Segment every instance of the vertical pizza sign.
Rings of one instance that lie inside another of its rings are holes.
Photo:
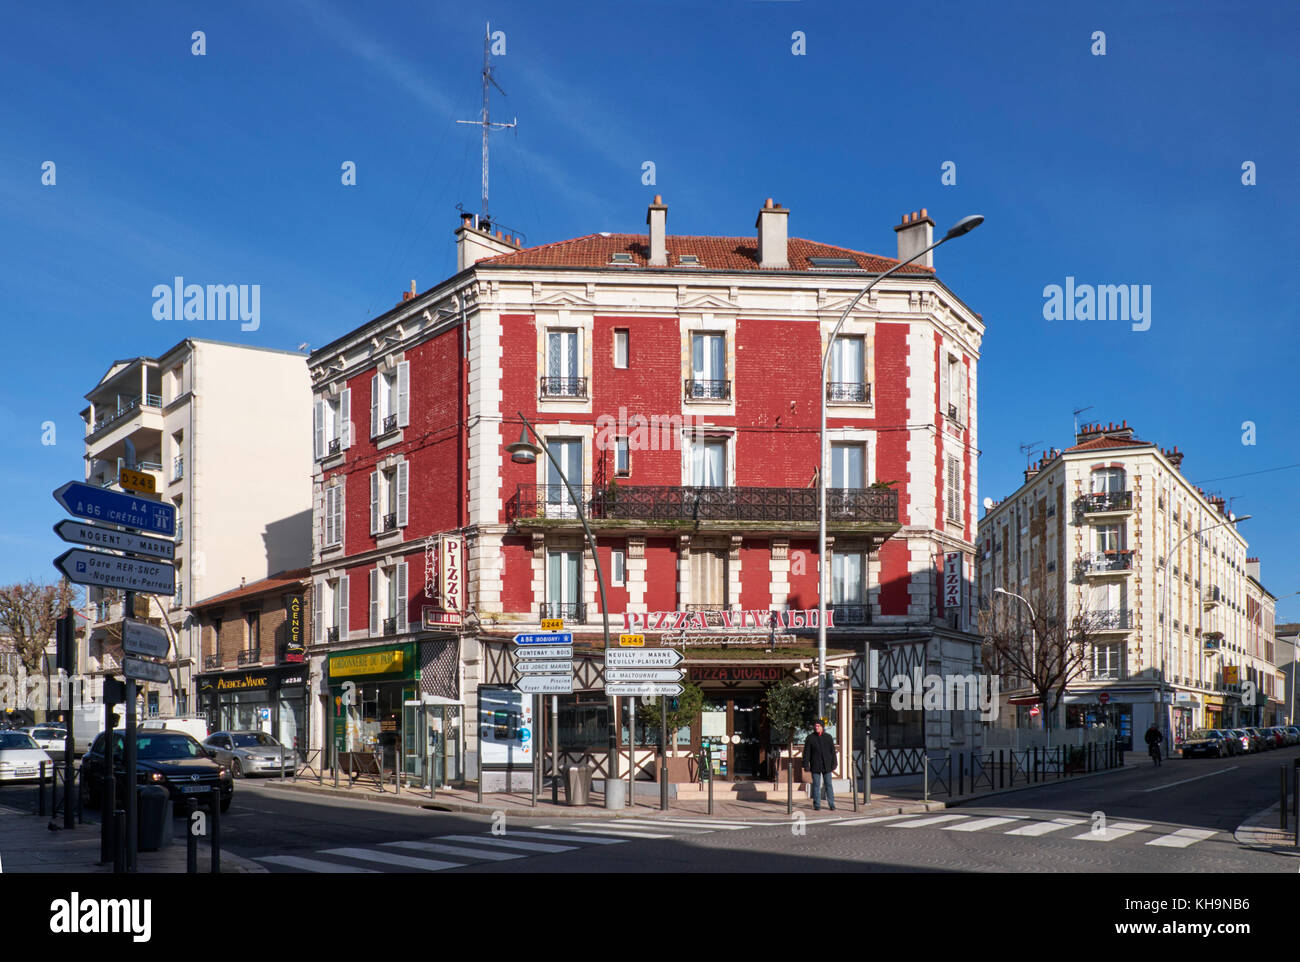
[[[944,612],[960,611],[962,599],[962,555],[959,551],[945,554],[945,561],[943,581]]]
[[[447,612],[462,613],[464,608],[464,588],[462,564],[462,538],[457,535],[443,535],[440,539],[439,562],[439,589],[442,608]]]

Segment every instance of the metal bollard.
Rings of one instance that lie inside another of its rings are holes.
[[[713,787],[713,782],[712,773],[710,770],[708,780],[708,805],[707,814],[712,815],[714,810]]]
[[[210,840],[211,862],[210,873],[215,874],[220,873],[220,848],[221,844],[220,827],[220,811],[221,793],[219,786],[212,789],[212,801],[210,817]]]
[[[126,870],[126,814],[124,810],[119,809],[112,812],[113,832],[113,874],[124,874]]]
[[[998,785],[999,789],[1005,788],[1004,750],[999,749],[998,756]]]
[[[958,795],[965,795],[965,781],[966,763],[964,754],[959,753],[957,757],[958,769]]]
[[[1296,798],[1297,816],[1294,820],[1295,824],[1294,835],[1294,843],[1297,848],[1300,848],[1300,759],[1296,759],[1293,777],[1293,794]]]
[[[1280,782],[1280,829],[1285,830],[1287,822],[1287,790],[1288,792],[1286,765],[1280,766],[1280,773],[1281,777]]]
[[[101,817],[101,864],[106,864],[113,861],[116,843],[114,834],[115,822],[113,815],[115,811],[115,779],[111,778],[105,780],[101,794],[101,803],[100,807]]]
[[[285,779],[284,766],[285,755],[284,754],[284,746],[280,745],[280,779],[283,783]],[[295,781],[296,779],[296,772],[295,774]]]
[[[42,817],[46,814],[45,809],[46,773],[46,762],[42,760],[39,765],[38,804],[38,810],[37,814]]]
[[[922,760],[923,762],[923,800],[928,802],[929,798],[929,767],[928,754],[923,752]]]
[[[197,836],[194,831],[195,827],[195,816],[198,810],[197,800],[192,797],[187,800],[186,829],[186,874],[197,874]]]

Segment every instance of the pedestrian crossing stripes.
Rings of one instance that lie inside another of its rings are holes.
[[[1086,819],[1061,817],[1044,822],[1037,822],[1011,830],[1004,834],[1011,835],[1037,837],[1077,825],[1086,824]]]
[[[959,814],[919,817],[914,814],[882,816],[845,820],[838,823],[838,828],[877,824],[896,829],[934,828],[942,831],[971,833],[998,829],[1029,819],[1027,815],[975,816]],[[1098,825],[1084,832],[1068,836],[1074,840],[1107,843],[1153,829],[1150,823],[1115,821]],[[1000,832],[1008,836],[1037,837],[1088,824],[1087,818],[1058,817],[1047,820],[1035,820]],[[1185,848],[1214,837],[1218,832],[1206,829],[1180,828],[1146,841],[1145,845],[1170,848]]]

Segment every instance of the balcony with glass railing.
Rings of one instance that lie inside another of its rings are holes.
[[[97,403],[95,410],[95,420],[93,425],[87,425],[85,440],[89,443],[101,440],[121,428],[132,425],[136,419],[140,419],[140,426],[148,427],[158,431],[162,430],[162,397],[157,394],[145,394],[133,397],[119,398],[116,406],[105,408]]]

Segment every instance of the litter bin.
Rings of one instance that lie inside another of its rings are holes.
[[[605,788],[605,809],[610,810],[622,810],[626,804],[626,795],[627,783],[621,779],[612,779],[607,777],[604,782]]]
[[[565,794],[566,804],[572,806],[584,806],[589,804],[592,770],[588,765],[570,765],[565,770]]]
[[[167,788],[155,785],[147,785],[139,789],[137,809],[138,813],[138,846],[140,851],[157,851],[172,842],[172,807]]]

